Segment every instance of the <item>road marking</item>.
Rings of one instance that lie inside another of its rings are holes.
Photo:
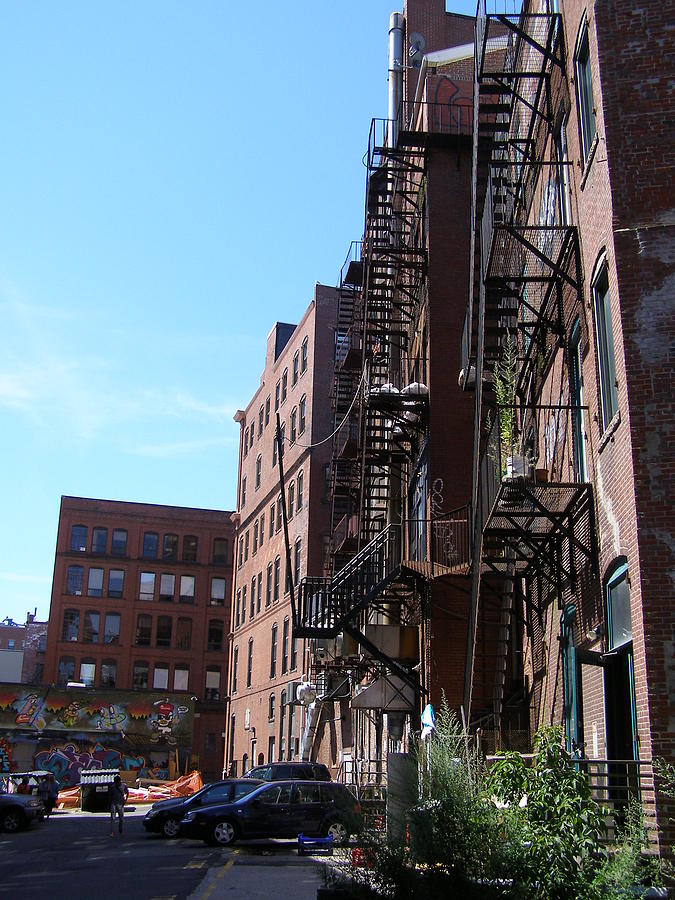
[[[236,861],[235,857],[240,852],[236,849],[233,853],[233,857],[222,867],[220,871],[215,877],[212,883],[202,896],[202,900],[207,900],[218,886],[218,882],[223,878],[227,871],[233,867]]]
[[[192,859],[184,868],[189,869],[199,869],[204,867],[206,860],[197,861]]]

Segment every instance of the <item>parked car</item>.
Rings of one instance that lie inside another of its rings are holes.
[[[308,781],[282,781],[258,786],[254,791],[237,801],[200,807],[189,811],[180,824],[180,834],[187,837],[200,838],[208,843],[228,846],[240,839],[261,838],[296,838],[301,833],[307,836],[332,836],[336,844],[345,844],[351,834],[359,833],[363,826],[359,802],[346,786],[339,783],[312,780]]]
[[[36,820],[41,820],[44,816],[44,807],[40,799],[30,794],[14,794],[0,794],[0,827],[6,832],[14,832],[29,825]]]
[[[308,780],[331,781],[331,775],[327,767],[323,764],[314,762],[296,761],[289,761],[285,762],[276,762],[254,767],[242,777],[254,778],[266,781],[295,780]]]
[[[208,784],[195,793],[187,797],[172,798],[154,803],[143,819],[143,824],[147,832],[161,833],[164,837],[173,838],[178,835],[180,821],[190,810],[214,803],[235,801],[254,790],[264,782],[258,780],[247,778],[245,779],[232,779]]]

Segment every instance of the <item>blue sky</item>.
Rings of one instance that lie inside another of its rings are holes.
[[[311,299],[315,280],[333,285],[351,240],[360,238],[363,226],[364,155],[370,118],[386,116],[387,29],[392,0],[293,1],[289,4],[221,2],[32,2],[7,1],[0,8],[0,105],[4,130],[0,150],[0,417],[3,514],[0,519],[0,613],[21,622],[35,606],[43,619],[48,613],[61,494],[226,509],[234,507],[238,435],[232,416],[258,385],[267,334],[276,318],[295,322]],[[470,14],[475,4],[457,1],[451,9]]]

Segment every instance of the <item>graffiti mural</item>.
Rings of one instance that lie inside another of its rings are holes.
[[[52,772],[62,788],[77,785],[80,781],[80,772],[84,770],[117,768],[128,771],[134,770],[143,773],[148,770],[143,756],[129,756],[119,749],[106,747],[98,743],[90,749],[82,749],[74,743],[69,743],[63,746],[39,751],[34,756],[35,768]]]
[[[66,690],[54,687],[39,687],[17,684],[0,684],[0,770],[7,769],[21,757],[21,766],[31,759],[34,767],[52,772],[63,787],[79,784],[80,771],[95,768],[114,768],[137,771],[141,777],[161,778],[169,776],[169,756],[178,765],[180,755],[185,760],[191,751],[194,708],[192,699],[179,695],[114,690],[78,689]]]

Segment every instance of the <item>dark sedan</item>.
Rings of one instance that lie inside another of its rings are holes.
[[[280,781],[262,785],[239,801],[203,806],[189,811],[181,822],[180,831],[181,836],[203,839],[208,843],[226,846],[239,839],[262,838],[297,838],[301,833],[307,836],[332,836],[335,844],[345,844],[351,834],[360,832],[363,826],[360,805],[355,797],[346,786],[333,782],[305,781]]]
[[[44,807],[40,799],[32,795],[16,794],[0,794],[0,827],[6,832],[14,832],[29,825],[36,820],[41,820],[44,815]]]
[[[186,813],[193,809],[216,803],[236,801],[252,791],[262,783],[260,780],[248,779],[233,779],[206,785],[199,791],[187,797],[172,798],[154,803],[143,819],[143,825],[148,832],[160,833],[169,839],[178,836],[179,824]]]

